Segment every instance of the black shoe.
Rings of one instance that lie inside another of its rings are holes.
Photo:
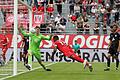
[[[53,71],[50,69],[46,69],[46,71]]]
[[[31,70],[31,67],[27,64],[24,66],[29,70]]]
[[[110,71],[110,68],[105,68],[104,71]]]
[[[93,70],[92,64],[90,67],[89,65],[89,69],[91,73]]]
[[[117,66],[116,69],[117,70],[118,70]]]

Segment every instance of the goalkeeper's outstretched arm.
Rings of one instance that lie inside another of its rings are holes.
[[[27,33],[24,29],[22,23],[18,28],[19,32],[23,34],[21,35],[27,36],[31,36],[33,34],[31,33]]]

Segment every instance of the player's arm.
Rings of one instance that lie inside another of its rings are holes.
[[[28,36],[33,35],[30,33],[28,33],[24,30],[23,25],[20,25],[19,28],[19,32],[23,34],[21,35]]]
[[[7,36],[7,43],[9,43],[9,40]]]
[[[57,51],[57,46],[55,46],[53,50],[53,54],[55,54]]]
[[[110,33],[109,43],[108,44],[108,48],[106,49],[109,49],[112,43],[112,39],[113,39],[112,35]]]
[[[119,45],[117,51],[120,52],[120,39],[119,41]]]
[[[54,55],[55,54],[57,50],[57,46],[55,46],[53,50],[52,55]],[[52,58],[52,56],[48,57],[51,58]]]
[[[21,47],[23,48],[25,44],[24,39],[22,41]]]
[[[77,54],[81,54],[80,49],[80,45],[78,46],[79,48],[77,52],[79,53]]]
[[[46,36],[42,35],[41,36],[44,41],[45,40],[51,40],[52,36],[52,34]]]
[[[110,48],[112,41],[111,39],[108,44],[108,50]]]
[[[9,42],[9,40],[7,36],[7,41],[6,46]]]
[[[7,42],[5,44],[1,44],[4,46],[8,44],[9,42],[8,36],[7,38],[6,36]]]
[[[119,36],[119,43],[117,51],[120,52],[120,33]]]

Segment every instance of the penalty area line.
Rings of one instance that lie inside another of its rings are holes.
[[[41,66],[36,68],[35,68],[29,71],[27,71],[21,72],[16,75],[8,76],[0,79],[1,80],[7,79],[13,77],[17,76],[21,74],[22,74],[33,71],[39,69],[43,68]],[[45,65],[46,67],[49,66],[56,64],[58,62],[53,62],[55,63],[52,63]]]

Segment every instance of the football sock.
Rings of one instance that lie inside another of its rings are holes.
[[[25,60],[26,60],[24,56],[23,58],[24,62],[25,65]]]
[[[6,61],[6,59],[5,55],[2,55],[4,61]]]
[[[72,58],[79,62],[83,63],[85,61],[76,55],[72,55]]]
[[[43,68],[44,70],[48,70],[47,69],[41,62],[41,60],[37,59],[39,63]]]
[[[107,61],[107,67],[110,67],[110,58],[108,58]]]
[[[28,55],[28,65],[29,63],[32,67],[32,55]]]
[[[116,68],[118,68],[119,64],[119,59],[116,59]]]

